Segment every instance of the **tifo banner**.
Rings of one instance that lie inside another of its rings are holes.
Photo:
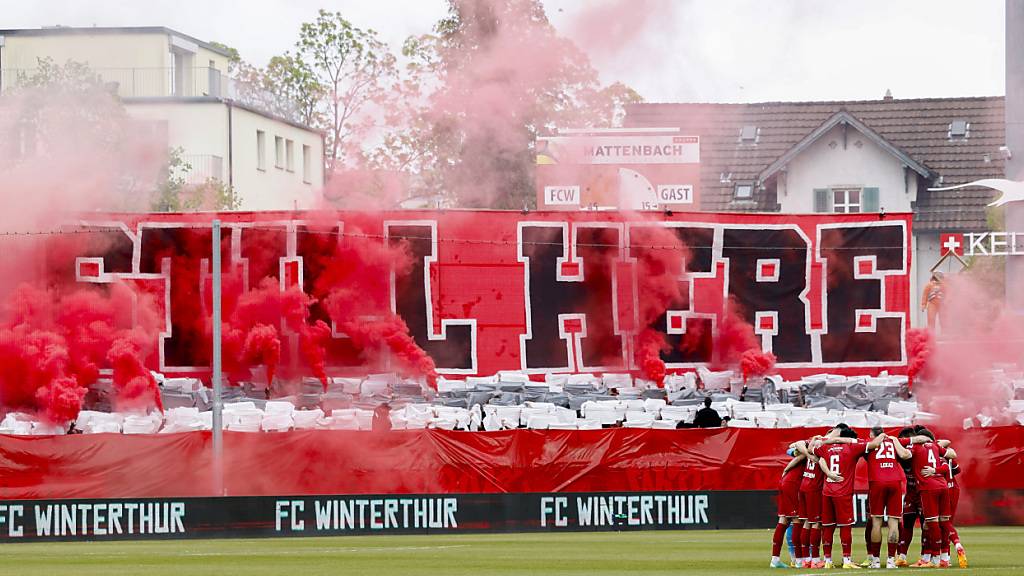
[[[535,373],[639,370],[637,356],[649,342],[671,372],[704,364],[727,366],[729,323],[746,325],[761,349],[775,353],[778,369],[788,375],[821,371],[869,373],[906,367],[905,333],[909,325],[910,215],[804,215],[581,212],[397,211],[393,212],[172,214],[90,215],[76,222],[78,233],[54,241],[47,270],[52,284],[67,281],[103,287],[120,280],[152,295],[159,306],[159,341],[148,364],[167,374],[203,372],[209,365],[209,339],[202,334],[210,319],[211,223],[215,216],[223,221],[221,248],[226,287],[236,299],[258,290],[263,295],[297,287],[315,300],[304,322],[322,321],[331,326],[324,362],[329,373],[368,369],[361,345],[339,322],[356,320],[352,306],[331,315],[332,296],[324,286],[344,286],[351,277],[374,283],[365,294],[347,294],[348,299],[379,300],[406,323],[417,346],[433,359],[439,374],[486,375],[508,369]],[[304,363],[302,330],[286,332],[281,364]],[[391,262],[365,247],[400,248],[406,258]],[[380,355],[371,369],[388,370],[388,354]]]

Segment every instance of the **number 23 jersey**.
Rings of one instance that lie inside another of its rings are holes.
[[[898,459],[893,439],[887,438],[875,450],[867,450],[865,456],[868,463],[869,482],[886,483],[902,483],[906,478],[903,468]]]

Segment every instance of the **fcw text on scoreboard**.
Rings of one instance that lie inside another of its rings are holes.
[[[682,369],[722,359],[715,338],[730,313],[751,325],[763,349],[774,353],[782,370],[812,372],[827,368],[894,368],[906,364],[904,338],[908,323],[910,252],[910,221],[907,215],[797,215],[682,213],[639,216],[608,212],[541,212],[395,211],[371,213],[341,212],[329,216],[298,213],[233,213],[218,215],[226,232],[222,235],[223,272],[248,291],[270,276],[284,289],[295,285],[315,297],[324,258],[346,258],[345,243],[373,242],[404,246],[411,263],[390,278],[389,306],[404,319],[417,343],[434,358],[441,374],[491,374],[499,370],[524,370],[535,373],[634,370],[638,334],[650,329],[664,336],[668,346],[660,352],[668,367]],[[212,214],[128,214],[91,217],[79,225],[96,228],[101,241],[82,243],[72,264],[51,268],[74,271],[76,281],[100,284],[121,280],[156,284],[155,293],[162,294],[166,317],[156,369],[168,372],[203,371],[207,361],[184,331],[198,313],[210,314],[202,295],[208,288]],[[328,368],[342,369],[366,362],[338,330],[328,356]],[[184,286],[175,269],[200,267]],[[665,283],[675,283],[680,297],[664,302]],[[313,307],[310,320],[332,321],[320,307]],[[677,277],[665,276],[670,269],[683,270]]]

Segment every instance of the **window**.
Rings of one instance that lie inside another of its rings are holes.
[[[279,136],[275,136],[275,167],[281,170],[284,166],[284,139]]]
[[[286,168],[288,172],[294,172],[295,168],[294,157],[294,144],[293,140],[288,139],[285,143],[285,162]]]
[[[752,125],[746,125],[741,128],[739,139],[739,142],[743,144],[756,144],[759,136],[759,127]]]
[[[838,213],[857,213],[861,212],[861,189],[857,188],[837,188],[832,190],[833,194],[833,212]]]
[[[967,139],[969,136],[970,123],[963,119],[952,120],[949,126],[948,135],[950,139]]]
[[[736,184],[734,191],[734,200],[751,200],[753,196],[753,185],[749,183],[743,184]]]
[[[307,183],[311,183],[311,148],[307,145],[303,145],[302,148],[303,174],[303,182]]]
[[[266,141],[265,132],[261,130],[256,130],[257,150],[257,169],[263,171],[266,169]]]

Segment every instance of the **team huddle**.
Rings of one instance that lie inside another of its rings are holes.
[[[869,441],[860,440],[856,431],[842,423],[824,435],[793,443],[787,452],[792,458],[783,472],[780,482],[777,526],[774,531],[771,568],[791,567],[779,558],[787,533],[791,531],[793,568],[833,568],[832,545],[837,526],[839,531],[844,569],[881,568],[882,527],[885,521],[888,530],[886,568],[908,566],[906,557],[913,538],[914,524],[921,519],[921,559],[910,567],[950,567],[950,546],[955,546],[960,568],[967,568],[967,557],[952,522],[959,498],[959,489],[956,477],[960,472],[954,451],[946,440],[937,440],[925,426],[903,428],[896,437],[889,436],[879,427],[871,429]],[[852,561],[852,541],[854,478],[859,458],[865,458],[868,464],[868,506],[870,517],[865,534],[868,558],[861,566]]]

